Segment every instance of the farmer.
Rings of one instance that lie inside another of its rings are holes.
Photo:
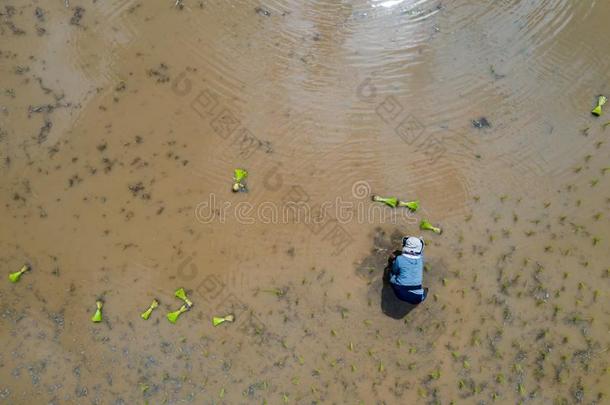
[[[409,236],[403,238],[402,245],[402,254],[398,255],[394,254],[390,256],[389,282],[397,297],[401,300],[415,305],[420,303],[426,299],[428,288],[422,288],[423,265],[423,252],[424,244],[423,239],[416,237]]]

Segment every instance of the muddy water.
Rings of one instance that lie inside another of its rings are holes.
[[[30,2],[3,0],[0,18],[0,199],[0,249],[5,274],[31,264],[19,283],[0,283],[0,404],[257,403],[603,403],[609,400],[608,325],[610,177],[608,158],[608,115],[596,119],[589,114],[597,95],[610,93],[609,3],[602,1],[392,1],[316,2],[134,1],[129,0]],[[443,235],[424,233],[428,245],[425,283],[430,289],[430,299],[415,309],[397,303],[382,280],[386,259],[404,234],[419,234],[418,221],[424,218],[443,227]],[[371,193],[421,201],[421,210],[412,215],[370,203]],[[184,286],[195,305],[172,326],[164,317],[182,305],[172,292]],[[248,193],[231,194],[232,172],[237,166],[249,169]],[[139,316],[155,297],[162,303],[147,322]],[[236,321],[213,328],[211,317],[234,313]],[[90,321],[99,298],[105,302],[103,323]],[[297,211],[286,208],[302,202]]]

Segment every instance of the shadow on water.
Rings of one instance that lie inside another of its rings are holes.
[[[388,258],[392,252],[400,254],[400,251],[395,251],[396,247],[400,246],[403,234],[395,229],[389,237],[383,229],[377,228],[373,237],[374,241],[373,248],[369,256],[364,259],[357,268],[357,275],[368,281],[369,287],[368,298],[373,302],[380,299],[380,307],[383,313],[388,316],[395,319],[401,319],[408,315],[416,306],[400,300],[396,296],[389,283],[389,267]]]

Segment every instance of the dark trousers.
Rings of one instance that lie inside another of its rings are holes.
[[[427,288],[424,289],[424,293],[420,295],[413,292],[404,286],[399,285],[389,282],[396,296],[401,300],[407,302],[411,304],[416,305],[422,302],[426,299],[428,290]]]

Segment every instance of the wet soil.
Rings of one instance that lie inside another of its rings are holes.
[[[590,115],[599,94],[610,95],[609,2],[599,1],[367,0],[354,2],[270,0],[266,2],[90,0],[45,2],[2,0],[0,6],[0,254],[4,274],[0,289],[0,404],[346,403],[472,403],[607,404],[609,390],[610,184],[610,111],[598,118]],[[395,300],[383,278],[387,259],[406,234],[423,235],[427,242],[424,282],[431,292],[424,304],[411,308]],[[371,203],[371,193],[419,201],[422,209],[412,214]],[[165,316],[183,305],[173,292],[183,286],[194,304],[173,326]],[[248,193],[231,193],[233,169],[248,168]],[[421,218],[443,227],[441,235],[418,230]],[[302,201],[310,211],[283,216],[287,205]],[[212,317],[235,314],[235,322],[212,327]],[[102,323],[91,323],[98,298],[104,302]],[[140,316],[156,297],[161,304],[146,322]],[[10,283],[6,275],[30,264],[18,283]],[[322,210],[347,203],[346,211]]]

